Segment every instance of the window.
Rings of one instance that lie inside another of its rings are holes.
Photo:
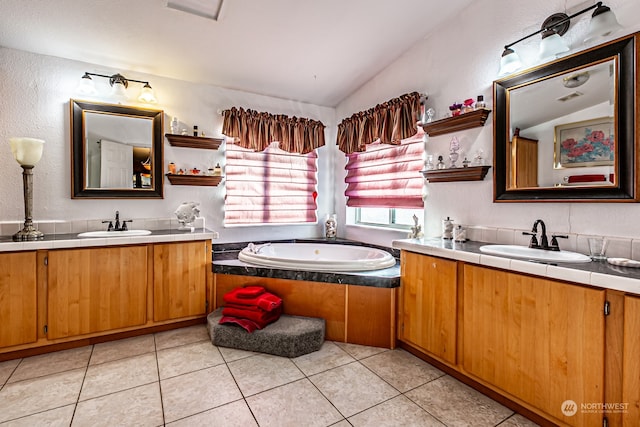
[[[278,142],[273,142],[261,153],[229,143],[226,152],[227,162],[225,170],[226,180],[225,215],[224,225],[244,225],[290,223],[317,223],[316,209],[317,183],[317,155],[315,151],[305,154],[290,153],[280,149]]]
[[[422,192],[424,179],[420,173],[424,166],[423,156],[424,152],[423,134],[419,133],[412,137],[401,141],[399,145],[382,144],[378,143],[367,144],[366,151],[347,154],[348,159],[346,167],[347,173],[345,180],[347,186],[345,193],[347,200],[347,206],[365,208],[389,208],[422,209],[424,205]]]
[[[407,209],[385,208],[356,208],[355,224],[404,229],[408,229],[414,225],[413,216],[415,214],[418,218],[422,218],[423,213],[422,209]]]

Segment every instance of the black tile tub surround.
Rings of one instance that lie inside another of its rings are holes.
[[[212,245],[213,255],[212,269],[214,273],[295,280],[342,284],[346,284],[387,288],[400,287],[400,281],[399,250],[390,248],[341,239],[332,240],[320,239],[293,239],[289,240],[222,243]],[[315,243],[340,244],[371,247],[384,250],[392,254],[396,259],[396,265],[387,269],[359,272],[326,272],[302,271],[264,267],[247,264],[238,260],[238,253],[250,243],[260,244],[269,243]]]

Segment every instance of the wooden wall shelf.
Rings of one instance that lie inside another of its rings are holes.
[[[167,177],[172,185],[181,185],[204,186],[216,186],[222,181],[222,176],[195,175],[186,175],[170,174],[166,174]]]
[[[210,149],[217,150],[221,144],[225,140],[221,138],[199,137],[186,135],[168,134],[164,134],[169,141],[170,145],[180,147],[204,149]]]
[[[484,179],[490,167],[491,166],[476,166],[474,167],[458,168],[448,169],[421,171],[424,177],[428,179],[430,183],[441,182],[464,181],[480,181]]]
[[[458,131],[484,126],[485,123],[491,110],[485,109],[480,109],[472,112],[465,113],[454,117],[449,117],[428,123],[419,123],[423,128],[424,131],[430,136],[436,136]]]

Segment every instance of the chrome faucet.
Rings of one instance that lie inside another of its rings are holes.
[[[122,223],[120,222],[119,211],[115,211],[115,225],[114,227],[113,221],[109,220],[105,221],[102,221],[102,223],[108,223],[108,226],[107,231],[126,231],[128,230],[126,222],[132,222],[132,220],[123,220]]]
[[[523,232],[523,235],[530,235],[531,237],[529,248],[541,249],[543,250],[560,251],[559,245],[557,239],[558,238],[568,238],[568,235],[552,235],[551,245],[549,244],[548,239],[546,232],[546,226],[543,220],[537,219],[534,223],[531,232]],[[540,243],[538,243],[537,237],[538,229],[537,228],[539,223],[541,226]]]

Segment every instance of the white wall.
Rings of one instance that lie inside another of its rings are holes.
[[[190,128],[195,125],[208,136],[221,136],[222,118],[216,111],[234,106],[319,120],[327,126],[326,139],[328,145],[335,144],[335,113],[334,109],[205,85],[141,74],[128,70],[116,70],[96,65],[41,55],[0,47],[0,80],[2,86],[0,104],[0,221],[20,221],[24,220],[21,169],[12,157],[8,142],[10,136],[24,136],[41,138],[46,140],[43,157],[34,170],[34,221],[105,219],[113,218],[115,210],[119,210],[122,218],[173,218],[175,209],[184,201],[196,201],[201,203],[201,215],[205,217],[207,228],[220,232],[220,241],[233,241],[304,237],[316,237],[322,235],[324,218],[333,211],[333,180],[330,175],[334,146],[319,149],[318,224],[280,227],[260,227],[226,228],[222,226],[224,187],[173,186],[165,179],[165,198],[161,200],[78,200],[70,198],[70,141],[69,98],[115,103],[107,98],[87,98],[76,93],[78,82],[85,71],[110,75],[119,72],[131,79],[149,80],[155,91],[159,102],[151,108],[164,110],[165,132],[169,132],[170,120],[175,115]],[[180,167],[196,167],[205,170],[219,162],[224,166],[224,153],[222,149],[217,151],[172,147],[165,140],[164,151],[165,166],[172,161]],[[140,89],[133,82],[128,91],[135,98]],[[135,100],[126,104],[148,107]]]
[[[390,66],[337,106],[336,121],[412,90],[429,94],[428,106],[435,108],[437,118],[441,118],[451,103],[482,94],[492,109],[492,81],[497,78],[500,56],[505,45],[539,29],[545,18],[554,13],[590,5],[580,1],[550,0],[543,2],[533,2],[529,0],[483,0],[474,2],[453,21],[442,26],[431,36],[413,47]],[[632,237],[640,235],[637,219],[640,215],[640,204],[616,203],[493,203],[492,168],[489,174],[482,182],[435,183],[428,185],[428,195],[425,204],[425,235],[438,237],[441,233],[441,219],[448,216],[462,224],[518,229],[528,229],[537,218],[542,218],[551,232],[560,232]],[[472,156],[479,148],[484,151],[488,164],[492,163],[493,150],[492,115],[484,127],[430,138],[428,149],[430,153],[446,155],[450,138],[457,136],[464,151]],[[616,14],[624,29],[618,36],[638,31],[640,24],[635,17],[640,16],[640,3],[636,0],[615,0],[605,2]],[[395,238],[403,238],[405,233],[372,234],[369,229],[351,226],[345,232],[346,237],[387,245]],[[565,37],[574,51],[585,49],[582,40],[587,30],[590,12],[575,20]],[[534,65],[540,38],[534,37],[515,46],[526,65]],[[344,177],[342,166],[338,161],[334,168],[337,189],[341,188]],[[338,219],[344,223],[345,203],[341,198],[335,208],[343,215]],[[425,25],[428,25],[428,10],[424,9]]]

